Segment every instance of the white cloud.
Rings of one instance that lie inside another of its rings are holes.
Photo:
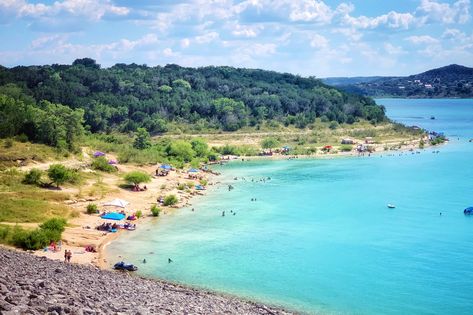
[[[131,11],[126,7],[116,6],[109,0],[72,0],[56,1],[50,5],[42,3],[30,3],[24,0],[13,1],[11,0],[4,0],[0,2],[0,11],[4,12],[5,11],[12,13],[19,17],[36,18],[48,18],[66,15],[81,17],[90,20],[101,20],[105,15],[118,16],[126,16]]]
[[[407,29],[415,22],[415,17],[410,13],[399,13],[394,11],[390,11],[389,13],[385,14],[375,17],[367,17],[365,16],[353,17],[346,13],[342,18],[342,24],[361,29],[373,29],[382,26],[386,26],[390,28],[394,28]]]
[[[439,43],[439,40],[436,39],[428,35],[422,35],[418,36],[417,35],[413,36],[410,36],[404,39],[414,44],[434,44]]]
[[[310,46],[314,48],[319,49],[327,48],[329,43],[329,41],[324,36],[317,34],[312,34],[311,37]]]
[[[209,43],[219,38],[219,34],[218,33],[213,31],[214,32],[211,32],[201,35],[195,37],[195,42],[199,44],[204,44]]]
[[[165,48],[162,52],[165,57],[171,57],[176,55],[171,48]]]
[[[290,1],[291,4],[290,7],[291,10],[289,16],[291,21],[303,21],[308,22],[308,21],[326,24],[330,23],[333,16],[333,12],[329,6],[322,1],[316,0],[296,0],[294,1]]]
[[[400,46],[396,46],[390,43],[385,43],[384,46],[384,50],[390,55],[401,55],[406,53],[406,51]]]
[[[231,26],[232,30],[232,34],[236,36],[251,38],[252,37],[256,37],[260,32],[260,31],[264,29],[264,26],[260,25],[241,25],[237,23],[236,23]]]
[[[417,10],[421,13],[424,14],[421,19],[423,23],[436,22],[441,22],[446,24],[459,23],[466,23],[470,19],[470,15],[469,11],[470,7],[470,0],[459,0],[455,2],[451,5],[448,3],[441,3],[434,0],[422,0]]]
[[[182,48],[186,48],[190,46],[190,40],[187,38],[183,38],[185,39],[182,39],[180,43]]]

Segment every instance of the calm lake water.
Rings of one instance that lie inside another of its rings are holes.
[[[473,100],[422,100],[380,99],[378,103],[386,106],[388,116],[397,121],[445,133],[451,140],[448,145],[424,150],[419,154],[402,154],[326,160],[258,161],[232,163],[222,167],[221,185],[212,188],[208,195],[193,200],[195,212],[186,208],[139,227],[137,231],[125,235],[108,247],[109,256],[115,257],[120,253],[126,259],[139,265],[141,274],[225,292],[310,313],[335,314],[473,314],[473,217],[463,216],[463,209],[473,205],[473,144],[467,141],[473,137]],[[387,203],[395,204],[397,209],[387,209]],[[228,192],[227,184],[236,188]],[[147,264],[139,263],[146,257]],[[264,182],[259,179],[271,177]]]

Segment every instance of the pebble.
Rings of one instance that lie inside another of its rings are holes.
[[[97,269],[93,267],[71,264],[40,258],[24,252],[0,248],[0,314],[155,314],[293,314],[286,310],[246,301],[234,297],[196,289],[159,280],[147,279],[134,275],[126,276],[122,273]]]

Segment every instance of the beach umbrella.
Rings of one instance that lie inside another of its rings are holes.
[[[93,155],[94,157],[105,156],[105,153],[100,151],[96,151]]]
[[[107,206],[114,206],[124,208],[130,203],[124,200],[118,198],[111,201],[107,202],[102,205]]]
[[[195,168],[192,168],[188,170],[188,173],[198,173],[199,171],[199,170]]]
[[[163,164],[159,167],[165,170],[171,170],[172,168],[172,166],[167,164]]]

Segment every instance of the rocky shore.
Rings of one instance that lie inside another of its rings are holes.
[[[290,314],[287,311],[202,290],[198,290],[162,281],[142,278],[122,272],[115,272],[98,269],[94,267],[74,264],[68,264],[0,247],[0,314],[7,314]]]

